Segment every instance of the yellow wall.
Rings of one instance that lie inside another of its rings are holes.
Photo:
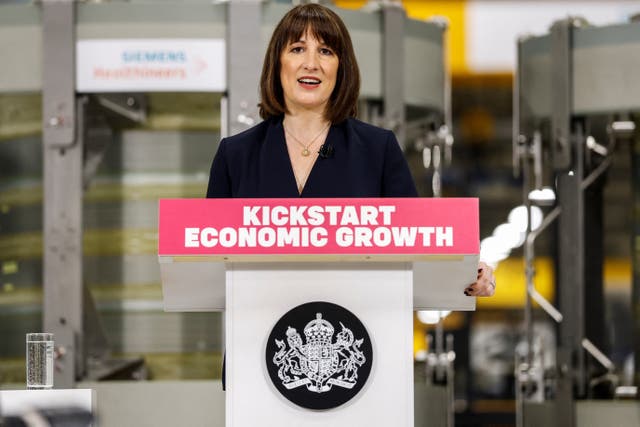
[[[477,298],[477,304],[478,309],[489,308],[515,308],[524,306],[526,291],[526,285],[524,263],[523,259],[519,258],[509,258],[500,262],[495,271],[496,283],[498,284],[495,295],[490,298]],[[539,292],[549,301],[553,301],[554,295],[554,272],[551,258],[541,257],[536,259],[535,266],[536,274],[534,278],[534,284]]]

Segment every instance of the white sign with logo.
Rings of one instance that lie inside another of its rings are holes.
[[[225,43],[224,39],[119,39],[97,40],[81,40],[77,42],[76,61],[76,91],[81,92],[110,92],[179,91],[220,92],[226,90],[226,76]]]

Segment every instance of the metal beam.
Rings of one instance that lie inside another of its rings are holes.
[[[388,3],[382,8],[383,32],[383,89],[384,111],[384,126],[394,131],[401,147],[405,148],[405,117],[404,94],[404,44],[405,22],[406,16],[401,4],[397,3]]]
[[[558,379],[557,400],[557,414],[558,426],[575,426],[575,397],[584,397],[586,389],[585,378],[585,359],[581,344],[582,339],[585,335],[584,309],[585,305],[585,223],[584,193],[581,188],[584,175],[584,133],[579,125],[571,142],[574,153],[574,162],[571,170],[558,174],[558,204],[562,211],[559,219],[558,234],[558,285],[559,303],[563,316],[563,321],[560,325],[560,334],[557,358]],[[577,395],[574,397],[574,385]]]
[[[632,257],[633,275],[631,299],[631,309],[634,323],[633,328],[633,343],[635,368],[634,373],[634,384],[640,391],[640,131],[635,131],[631,145],[632,171],[633,203],[631,207],[632,211],[632,216],[633,232],[631,236],[632,240]],[[636,129],[640,127],[636,125]]]
[[[81,352],[82,306],[82,141],[77,138],[76,124],[75,75],[75,27],[74,2],[70,0],[44,0],[42,4],[43,72],[43,163],[44,196],[43,221],[43,326],[45,331],[53,333],[58,352],[61,356],[58,360],[54,379],[56,388],[72,388],[83,361]]]
[[[584,136],[581,128],[572,137],[572,101],[573,97],[572,50],[573,22],[572,17],[555,23],[551,29],[551,85],[554,96],[551,108],[551,149],[554,169],[558,171],[557,186],[558,195],[557,202],[562,211],[558,226],[558,285],[559,305],[563,315],[563,321],[560,325],[557,355],[557,365],[558,373],[556,399],[556,418],[558,426],[575,426],[574,385],[577,385],[577,395],[584,395],[584,356],[580,342],[584,335],[584,197],[581,185],[584,175],[584,165],[583,152]]]
[[[262,12],[262,6],[260,0],[232,0],[228,5],[227,40],[227,78],[228,98],[227,102],[228,110],[228,134],[223,136],[233,135],[243,131],[255,124],[260,120],[258,113],[258,86],[263,57],[261,38]]]
[[[572,109],[572,70],[572,46],[573,20],[570,18],[554,23],[551,29],[551,84],[553,96],[551,112],[552,136],[551,149],[555,170],[566,170],[571,164],[571,143],[570,139],[571,131],[570,125]]]

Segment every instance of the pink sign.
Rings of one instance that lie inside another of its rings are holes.
[[[343,199],[314,198],[310,199],[164,199],[159,201],[159,256],[212,255],[321,255],[355,255],[422,255],[445,254],[471,255],[479,253],[478,199],[472,198],[377,198]]]

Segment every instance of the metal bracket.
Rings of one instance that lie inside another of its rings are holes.
[[[75,5],[73,0],[42,0],[43,61],[43,142],[47,148],[57,149],[71,147],[75,142],[76,119],[75,107]]]

